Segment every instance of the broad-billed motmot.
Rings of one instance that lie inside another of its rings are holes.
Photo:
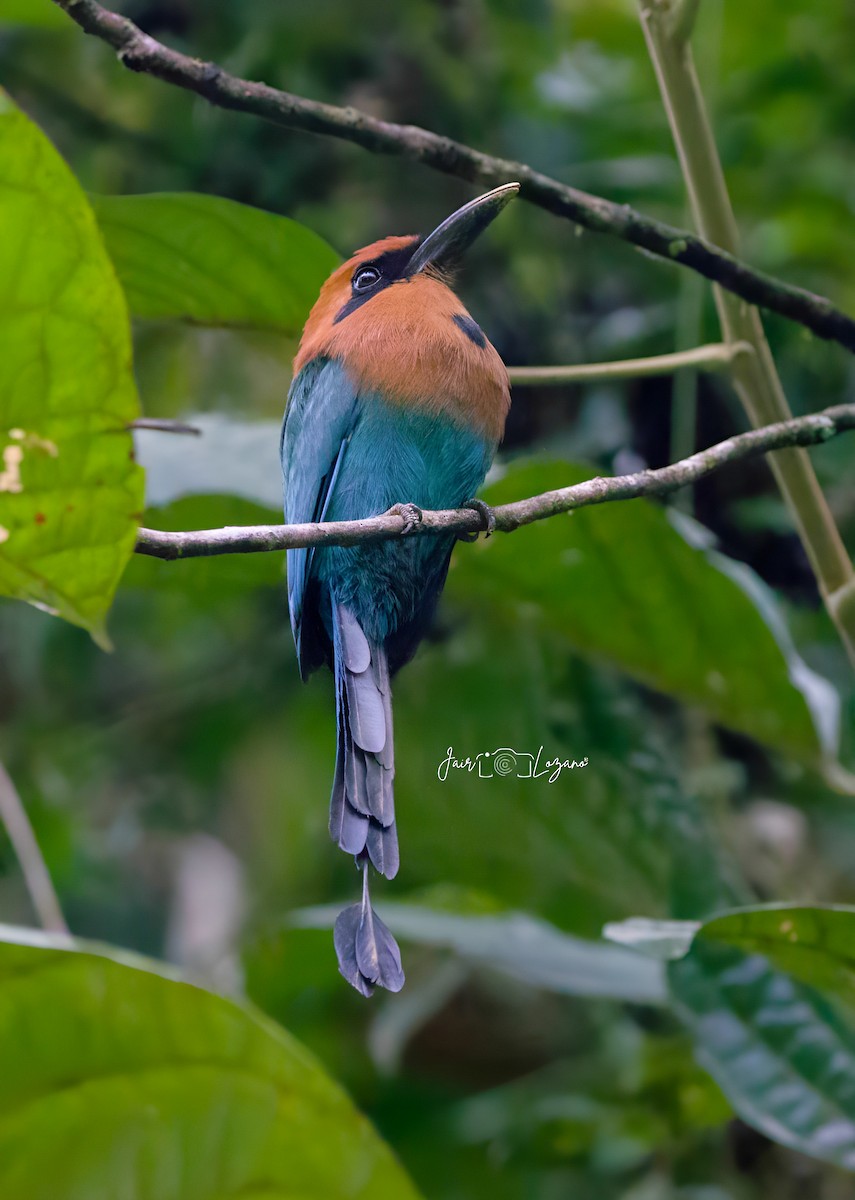
[[[510,400],[508,374],[498,354],[448,284],[463,252],[518,191],[518,184],[506,184],[466,204],[426,237],[388,237],[358,252],[327,279],[307,321],[294,365],[281,442],[287,522],[352,520],[380,514],[397,505],[411,528],[422,509],[479,508],[487,523],[489,511],[472,497],[483,482],[503,432]],[[397,942],[371,908],[368,883],[369,865],[391,880],[398,871],[399,857],[393,798],[394,766],[390,677],[411,658],[426,631],[447,573],[455,535],[431,535],[341,547],[294,549],[286,552],[291,623],[303,679],[325,661],[334,672],[338,737],[330,810],[330,834],[343,850],[354,855],[363,872],[362,900],[340,913],[333,934],[341,973],[362,994],[371,995],[376,984],[396,992],[405,982]]]

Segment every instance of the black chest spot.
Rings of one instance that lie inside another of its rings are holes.
[[[473,319],[467,315],[461,314],[457,314],[452,317],[453,321],[469,339],[473,343],[480,348],[486,347],[486,339],[481,329]]]

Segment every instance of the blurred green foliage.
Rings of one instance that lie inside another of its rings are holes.
[[[408,941],[406,991],[367,1006],[337,976],[328,931],[294,925],[293,910],[352,898],[356,876],[325,834],[335,728],[329,679],[298,683],[278,555],[167,564],[138,558],[127,571],[109,622],[117,653],[104,657],[81,631],[5,602],[0,633],[0,755],[20,787],[75,932],[172,959],[214,986],[240,989],[315,1051],[379,1127],[427,1196],[548,1200],[747,1200],[808,1195],[827,1200],[855,1195],[850,1176],[773,1143],[744,1125],[693,1056],[691,1039],[671,1010],[603,988],[597,999],[510,978],[500,965],[441,938]],[[699,548],[696,529],[640,504],[593,510],[458,551],[432,640],[395,686],[402,873],[385,895],[462,919],[521,911],[578,938],[597,939],[602,923],[636,915],[695,918],[750,900],[855,901],[855,824],[851,799],[833,794],[819,768],[817,720],[828,748],[832,701],[804,664],[841,693],[842,761],[852,767],[853,682],[764,463],[720,472],[693,492],[693,511],[720,549]],[[410,0],[405,6],[325,0],[306,6],[129,0],[122,8],[158,37],[240,74],[399,121],[414,121],[680,224],[686,220],[682,186],[635,15],[629,3]],[[202,192],[299,220],[341,254],[386,233],[425,230],[472,193],[462,182],[218,110],[159,82],[131,75],[45,3],[27,10],[34,25],[0,24],[0,77],[63,153],[90,194]],[[842,0],[815,9],[767,0],[738,8],[705,3],[694,42],[749,260],[854,308],[851,126],[853,26]],[[465,301],[510,364],[575,362],[653,353],[718,336],[707,292],[693,317],[693,279],[675,268],[516,204],[477,246],[459,284]],[[574,478],[580,461],[601,472],[667,462],[676,413],[668,378],[516,394],[495,495],[523,495]],[[288,382],[294,330],[204,329],[163,319],[200,310],[179,304],[135,324],[136,375],[146,414],[231,420],[227,432],[278,419]],[[142,444],[147,463],[167,456],[174,487],[145,518],[154,527],[187,528],[278,520],[269,491],[244,487],[215,459],[213,425],[198,442]],[[703,949],[668,969],[708,1068],[726,1055],[710,1035],[763,1005],[720,984],[724,949]],[[777,319],[766,323],[792,408],[801,413],[844,397],[853,372],[847,356]],[[450,746],[463,757],[508,746],[527,754],[543,745],[546,756],[590,761],[554,781],[436,774]],[[855,546],[851,443],[842,437],[812,454],[850,548]],[[697,380],[698,444],[707,444],[745,425],[725,378]],[[0,915],[25,923],[30,911],[9,846],[0,843]],[[782,1006],[804,1002],[783,961],[757,990],[778,986]],[[231,443],[245,477],[263,474],[250,431]],[[730,1076],[713,1071],[732,1103],[741,1103]],[[835,1007],[816,1038],[846,1025]],[[0,21],[21,17],[21,4],[0,6]]]
[[[386,1200],[416,1200],[416,1195],[398,1164],[364,1119],[299,1044],[251,1009],[169,978],[145,960],[84,943],[74,952],[58,940],[36,936],[4,941],[0,950],[0,1053],[4,1067],[0,1096],[0,1184],[3,1196],[46,1200],[60,1197],[136,1195],[141,1200],[202,1200],[215,1195],[244,1195],[269,1200],[276,1196],[377,1197]]]

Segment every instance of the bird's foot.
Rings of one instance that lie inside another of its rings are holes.
[[[405,523],[401,533],[404,536],[411,534],[422,521],[423,517],[423,510],[413,503],[399,503],[390,508],[387,515],[397,515],[402,517]]]
[[[479,514],[482,520],[482,531],[470,533],[461,533],[457,535],[459,540],[469,543],[476,541],[480,532],[485,531],[487,538],[496,530],[496,520],[495,515],[491,507],[481,500],[473,498],[463,503],[460,507],[473,510]]]

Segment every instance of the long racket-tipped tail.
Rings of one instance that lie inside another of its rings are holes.
[[[332,595],[331,606],[338,737],[335,774],[330,801],[330,834],[339,846],[363,863],[363,901],[345,910],[336,921],[335,944],[342,973],[362,994],[370,995],[375,983],[395,991],[403,985],[400,954],[394,938],[372,910],[368,898],[368,862],[389,879],[398,874],[399,856],[393,797],[394,762],[391,694],[387,657],[383,645],[369,641],[354,615]]]

